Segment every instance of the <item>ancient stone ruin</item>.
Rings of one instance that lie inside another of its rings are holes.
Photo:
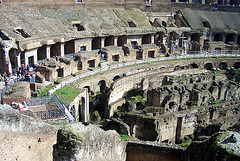
[[[1,101],[0,112],[1,160],[84,160],[112,160],[121,161],[126,160],[133,161],[137,160],[204,161],[239,160],[240,88],[240,55],[239,51],[240,39],[240,16],[239,1],[232,0],[216,1],[209,0],[203,1],[168,1],[137,0],[129,1],[118,0],[86,1],[82,0],[52,1],[43,0],[38,2],[29,0],[18,1],[0,0],[0,45]]]

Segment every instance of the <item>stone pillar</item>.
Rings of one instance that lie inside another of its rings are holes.
[[[192,3],[192,0],[188,0],[188,3]]]
[[[64,47],[65,43],[63,43],[65,42],[61,43],[60,50],[60,56],[63,57],[64,57],[65,53],[64,52]],[[74,51],[75,53],[75,50]]]
[[[47,45],[46,50],[46,58],[49,59],[50,59],[50,47],[52,46]]]
[[[114,45],[118,46],[117,45],[117,43],[118,37],[114,37]]]
[[[101,48],[105,47],[104,46],[104,44],[105,38],[101,38]]]
[[[82,105],[83,110],[82,108],[83,113],[82,117],[83,115],[82,122],[88,122],[90,117],[89,114],[89,97],[88,88],[84,88],[85,99],[85,103],[83,107]]]
[[[202,0],[202,4],[205,4],[205,0]]]
[[[7,69],[8,67],[8,71],[12,73],[12,66],[10,61],[9,52],[10,48],[6,47],[4,48],[5,56],[6,64],[8,64]]]
[[[154,43],[154,35],[151,35],[151,43]]]
[[[20,57],[21,53],[17,55],[17,66],[20,67],[21,67],[21,61]]]
[[[175,0],[176,3],[179,3],[179,0]]]
[[[37,64],[37,60],[38,62],[37,58],[37,54],[34,54],[34,64]]]
[[[24,62],[25,68],[28,64],[28,57],[25,51],[24,58]]]

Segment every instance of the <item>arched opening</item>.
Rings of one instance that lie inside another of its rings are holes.
[[[158,47],[159,46],[163,43],[164,33],[158,33],[154,35],[154,45],[155,43]]]
[[[124,46],[122,45],[127,44],[127,36],[125,35],[121,36],[119,36],[117,40],[117,46]]]
[[[17,60],[17,50],[12,48],[12,49],[9,50],[10,64],[11,62],[12,69],[12,73],[15,74],[16,72],[16,68],[18,67]]]
[[[235,34],[228,34],[226,37],[225,43],[234,42],[235,42]]]
[[[230,0],[230,5],[234,6],[238,6],[238,0]]]
[[[162,21],[162,25],[163,27],[167,27],[167,23],[164,21]]]
[[[221,33],[217,33],[214,37],[214,41],[223,41],[223,35]]]
[[[116,80],[120,79],[120,77],[121,76],[117,75],[113,78],[113,81],[117,81]]]
[[[110,36],[106,37],[104,42],[104,46],[109,46],[114,45],[114,37],[113,36]]]
[[[75,53],[75,44],[74,40],[70,40],[70,41],[65,42],[64,49],[64,54],[71,54]]]
[[[60,56],[61,54],[61,43],[59,42],[55,44],[53,44],[50,48],[50,57],[56,56]]]
[[[194,63],[195,64],[191,64],[189,65],[193,68],[198,68],[198,65]]]
[[[185,3],[189,0],[179,0],[179,2],[185,2]]]
[[[92,50],[100,49],[101,47],[101,38],[100,37],[96,37],[92,39]]]
[[[142,44],[150,44],[151,42],[151,35],[149,34],[145,35],[142,37]]]
[[[210,70],[214,67],[213,66],[212,63],[206,63],[204,66],[205,69]]]
[[[88,66],[91,68],[95,68],[95,59],[91,59],[93,60],[88,60]]]
[[[177,37],[178,39],[178,34],[174,32],[171,32],[169,35],[169,41],[168,46],[170,49],[172,54],[173,51],[174,53],[174,49],[177,42],[176,41]]]
[[[235,62],[237,63],[234,63],[233,67],[236,69],[239,69],[240,67],[240,62]]]
[[[101,92],[106,90],[106,84],[105,80],[101,80],[101,82],[100,80],[98,84],[100,88],[100,90]]]
[[[73,24],[73,28],[74,27],[76,31],[84,31],[85,30],[84,26],[78,23],[77,24]]]
[[[240,35],[239,34],[237,41],[237,43],[240,47]]]
[[[200,34],[198,33],[194,33],[196,34],[192,34],[191,37],[191,41],[194,41],[199,43],[200,41]]]
[[[46,55],[47,45],[43,45],[43,46],[38,48],[37,53],[37,60],[40,61],[38,60],[42,60],[46,59],[46,57],[47,53]]]
[[[209,22],[205,20],[203,20],[202,23],[203,27],[210,28],[211,28],[211,26]]]
[[[223,0],[218,0],[218,5],[223,5]]]
[[[170,102],[169,105],[169,109],[173,109],[176,104],[175,102]]]
[[[222,69],[227,69],[227,63],[223,62],[219,64],[219,68]]]
[[[131,27],[136,27],[136,24],[131,20],[127,21],[127,22],[130,28]]]

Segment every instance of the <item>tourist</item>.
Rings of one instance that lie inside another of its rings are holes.
[[[26,81],[30,82],[31,78],[30,74],[28,72],[25,76]]]
[[[10,82],[11,73],[9,72],[8,72],[8,78]]]
[[[36,66],[34,62],[32,66],[33,68],[34,73],[36,70]]]
[[[35,82],[35,78],[36,76],[35,71],[32,75],[32,77],[31,82]]]
[[[5,77],[4,79],[6,90],[8,89],[8,79]]]
[[[27,66],[27,72],[31,71],[30,70],[30,68],[28,64]]]

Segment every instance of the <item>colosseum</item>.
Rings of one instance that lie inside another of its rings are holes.
[[[30,0],[0,0],[0,66],[1,80],[0,84],[1,94],[0,122],[1,150],[0,155],[3,160],[58,160],[99,161],[103,160],[132,161],[222,161],[228,160],[235,161],[240,160],[240,136],[239,132],[240,118],[240,51],[240,0],[106,0],[49,0],[34,1]]]

